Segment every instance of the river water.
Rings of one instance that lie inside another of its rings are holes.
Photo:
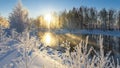
[[[40,41],[47,46],[53,47],[57,47],[64,42],[70,42],[70,47],[73,47],[79,44],[81,40],[84,41],[86,40],[86,36],[89,36],[88,43],[88,45],[92,46],[96,48],[99,48],[99,44],[98,46],[99,40],[99,36],[101,35],[103,38],[103,44],[106,51],[113,51],[119,53],[120,53],[120,37],[118,37],[119,35],[112,36],[108,34],[108,35],[94,34],[88,34],[90,33],[86,34],[88,33],[84,34],[86,33],[82,34],[84,33],[80,33],[77,31],[78,32],[63,31],[63,32],[56,30],[58,31],[40,31],[38,35],[39,35]]]

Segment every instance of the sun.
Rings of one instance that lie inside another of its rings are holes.
[[[44,17],[44,19],[49,25],[52,19],[52,15],[49,13],[50,14],[46,14]]]
[[[48,14],[44,15],[44,20],[46,24],[47,28],[50,28],[51,22],[52,24],[52,16],[49,12]]]

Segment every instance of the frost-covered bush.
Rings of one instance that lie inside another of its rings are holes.
[[[18,53],[18,58],[14,59],[13,62],[14,66],[17,68],[30,68],[30,66],[34,60],[37,55],[36,56],[32,56],[33,51],[34,52],[37,52],[37,50],[39,43],[37,39],[35,38],[37,37],[33,37],[28,34],[30,33],[26,31],[24,32],[20,35],[17,37],[17,39],[18,43],[16,49],[17,47]]]
[[[0,28],[0,42],[3,42],[6,37],[6,34],[3,27],[1,25]]]
[[[118,59],[117,63],[116,65],[114,59],[110,56],[110,52],[106,54],[104,53],[103,44],[103,38],[101,38],[101,35],[99,39],[100,51],[96,51],[95,49],[91,47],[90,49],[88,46],[88,38],[87,36],[86,41],[81,41],[79,45],[75,46],[74,50],[75,49],[73,52],[69,52],[70,48],[67,48],[66,52],[63,56],[65,57],[63,57],[64,63],[68,65],[68,68],[120,68],[119,61]],[[92,56],[91,55],[92,52],[96,53]]]
[[[7,37],[5,36],[7,35],[6,30],[7,29],[9,28],[10,24],[8,20],[2,16],[0,16],[0,42],[5,42]]]

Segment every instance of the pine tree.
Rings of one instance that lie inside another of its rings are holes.
[[[10,25],[11,23],[10,27],[11,29],[15,29],[17,32],[21,33],[22,32],[27,28],[29,20],[28,17],[28,10],[23,7],[21,1],[19,1],[15,8],[14,8],[12,13],[11,13],[9,17],[10,21]]]

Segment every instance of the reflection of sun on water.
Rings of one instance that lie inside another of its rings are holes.
[[[56,46],[58,43],[58,41],[55,35],[51,33],[48,32],[46,33],[42,36],[41,42],[48,46]]]
[[[46,40],[43,40],[47,43],[45,44],[50,44],[51,40],[51,35],[48,33],[47,33],[44,38]]]

